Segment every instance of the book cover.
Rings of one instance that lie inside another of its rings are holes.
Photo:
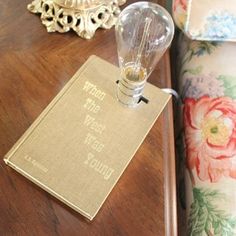
[[[131,160],[140,145],[170,98],[169,94],[148,83],[145,88],[144,96],[150,101],[146,104],[142,102],[135,108],[128,108],[120,104],[116,98],[117,81],[120,74],[119,69],[113,65],[95,56],[91,56],[34,122],[7,154],[4,159],[5,163],[48,192],[90,220],[94,217]]]

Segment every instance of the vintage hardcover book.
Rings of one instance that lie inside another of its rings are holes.
[[[137,108],[128,108],[120,104],[116,98],[116,82],[119,78],[119,69],[107,62],[95,56],[91,56],[59,93],[30,127],[6,155],[4,159],[5,163],[48,192],[89,219],[92,220],[134,155],[141,143],[168,101],[170,96],[151,84],[146,85],[144,94],[149,101],[148,103],[141,102]]]

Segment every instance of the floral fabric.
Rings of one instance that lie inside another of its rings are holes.
[[[234,65],[236,58],[236,43],[230,43],[209,42],[197,41],[191,41],[182,35],[180,36],[179,53],[179,91],[181,96],[183,107],[183,121],[184,151],[179,152],[186,164],[186,201],[188,221],[187,231],[187,235],[208,235],[231,236],[236,235],[236,68]]]
[[[173,0],[173,7],[172,12],[173,10],[173,16],[176,24],[179,28],[183,30],[185,27],[186,20],[187,14],[187,1],[189,0]]]
[[[235,0],[213,0],[173,0],[173,16],[177,25],[189,38],[194,40],[221,41],[232,41],[236,42],[236,7]]]
[[[196,169],[198,178],[203,181],[217,182],[224,176],[236,179],[236,106],[236,102],[229,97],[211,98],[208,96],[203,96],[197,99],[191,98],[186,98],[184,102],[184,114],[185,136],[187,151],[187,165],[190,170]]]

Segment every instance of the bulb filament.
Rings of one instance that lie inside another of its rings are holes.
[[[141,63],[141,59],[145,44],[145,43],[147,39],[149,29],[151,21],[152,21],[152,19],[147,17],[145,20],[145,24],[143,33],[140,45],[138,49],[138,52],[136,60],[134,66],[133,74],[132,77],[137,77],[135,76],[139,75],[140,67]]]

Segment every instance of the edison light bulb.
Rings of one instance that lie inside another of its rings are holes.
[[[145,84],[147,79],[166,50],[169,46],[173,38],[174,30],[174,26],[173,21],[169,13],[162,7],[155,3],[143,2],[137,2],[126,7],[120,14],[115,27],[119,64],[121,71],[121,77],[118,84],[117,97],[120,102],[128,106],[136,106],[140,101]]]

